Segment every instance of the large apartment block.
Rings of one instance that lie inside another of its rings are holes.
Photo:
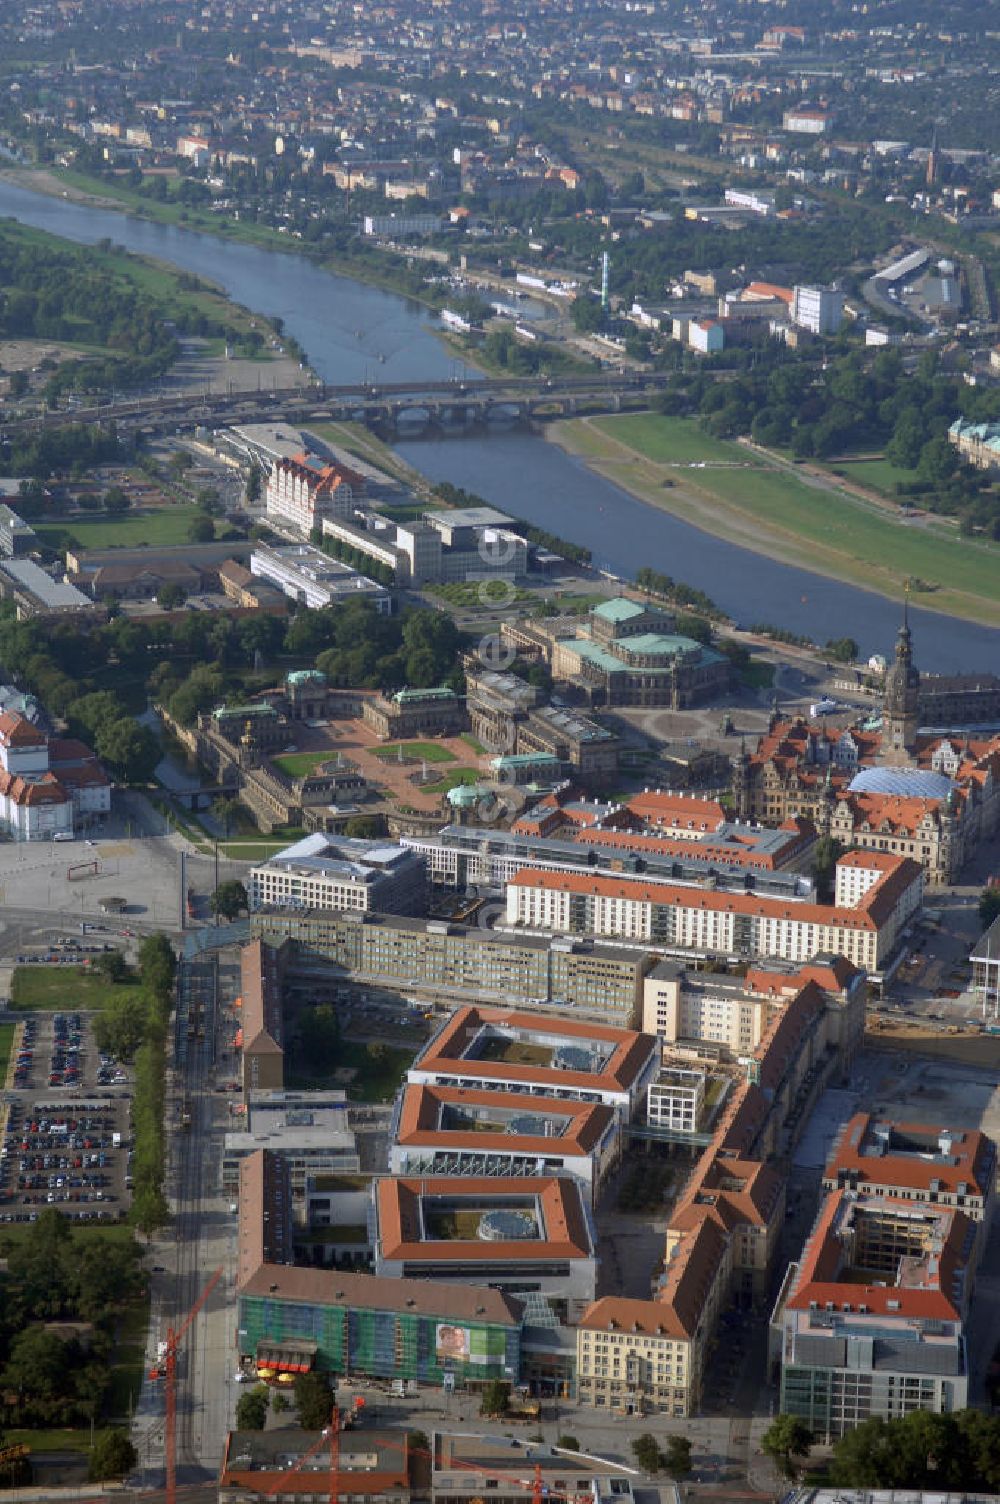
[[[365,912],[311,912],[288,909],[250,913],[251,933],[274,942],[290,937],[302,955],[330,960],[352,978],[397,988],[433,1002],[464,1003],[474,1000],[508,1008],[521,1008],[525,1002],[548,1003],[617,1025],[631,1026],[637,1016],[642,978],[649,963],[645,952],[627,952],[587,940],[506,934],[444,921]]]
[[[923,885],[921,868],[909,859],[867,852],[847,854],[838,864],[837,882],[838,902],[828,905],[698,888],[657,884],[631,877],[527,871],[514,875],[507,888],[507,922],[528,929],[624,940],[673,953],[692,952],[741,960],[764,956],[801,963],[819,952],[844,956],[856,966],[876,975],[892,958],[904,929],[921,904]],[[855,895],[851,904],[839,900]]]

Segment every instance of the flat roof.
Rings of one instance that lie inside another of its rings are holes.
[[[55,580],[31,559],[7,559],[2,560],[0,567],[14,582],[48,607],[55,609],[73,609],[92,608],[94,603],[72,584]]]

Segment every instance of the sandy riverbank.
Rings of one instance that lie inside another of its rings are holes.
[[[774,560],[862,588],[891,599],[900,598],[904,579],[895,558],[853,556],[814,538],[801,536],[717,495],[698,483],[690,468],[660,464],[594,426],[593,420],[585,418],[552,422],[545,427],[545,437],[609,481],[646,504],[669,513],[711,535]],[[1000,627],[1000,584],[995,594],[985,595],[952,587],[922,592],[915,598],[921,609]],[[835,482],[813,487],[830,493],[831,506],[837,501]]]

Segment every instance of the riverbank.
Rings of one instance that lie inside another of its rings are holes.
[[[0,166],[0,179],[51,198],[64,199],[82,206],[131,215],[156,224],[175,227],[305,258],[329,271],[401,297],[437,313],[441,302],[415,289],[387,266],[330,252],[328,248],[313,246],[272,228],[205,211],[200,206],[153,200],[117,181],[113,183],[72,169]]]
[[[790,473],[790,468],[771,464],[760,453],[705,435],[694,422],[651,415],[576,419],[546,425],[545,437],[639,500],[693,525],[704,532],[774,560],[897,599],[914,578],[935,586],[914,596],[922,609],[985,624],[1000,626],[1000,550],[950,537],[939,524],[917,526],[889,516],[884,508],[865,502],[830,479]]]

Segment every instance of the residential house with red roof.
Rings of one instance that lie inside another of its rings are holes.
[[[92,751],[80,741],[52,737],[17,710],[0,713],[0,828],[17,842],[70,838],[79,826],[104,817],[110,810],[111,781]]]

